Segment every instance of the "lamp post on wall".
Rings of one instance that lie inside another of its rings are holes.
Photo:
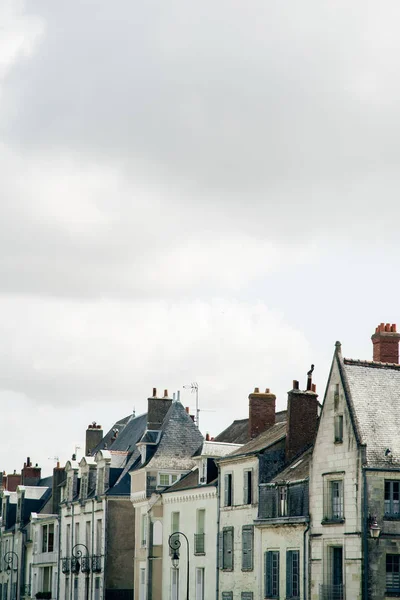
[[[186,591],[186,600],[189,600],[189,542],[187,536],[183,533],[178,531],[173,533],[169,536],[168,543],[172,551],[171,559],[173,568],[177,569],[179,565],[179,550],[181,546],[181,542],[178,536],[182,536],[186,540],[187,552],[187,569],[186,584],[187,582]]]
[[[14,558],[16,561],[16,568],[17,572],[16,579],[16,595],[15,600],[19,600],[18,580],[19,562],[18,554],[14,551],[9,551],[4,554],[4,561],[7,565],[6,570],[9,576],[11,572],[11,594],[12,592],[13,577],[14,563]]]
[[[86,575],[85,588],[85,600],[88,600],[89,596],[89,580],[90,566],[89,551],[86,545],[82,543],[78,543],[73,546],[71,553],[72,557],[71,562],[71,572],[77,575],[81,572]]]

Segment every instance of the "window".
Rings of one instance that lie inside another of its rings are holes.
[[[338,410],[340,397],[339,392],[339,384],[335,384],[334,387],[334,409],[335,411]]]
[[[75,577],[74,580],[74,600],[78,600],[79,594],[79,581],[78,577]]]
[[[385,515],[395,516],[400,517],[400,481],[393,481],[385,480],[385,495],[384,499]]]
[[[334,480],[330,482],[331,495],[332,511],[331,515],[332,519],[337,520],[343,519],[343,481],[339,480]]]
[[[83,499],[87,498],[88,490],[88,474],[84,474],[81,478],[81,484],[80,495],[81,499]]]
[[[195,546],[194,553],[197,554],[205,554],[205,508],[197,510],[195,542]]]
[[[334,418],[334,439],[335,443],[342,443],[343,441],[343,415],[336,415]]]
[[[100,600],[100,577],[96,577],[95,580],[95,587],[94,600]]]
[[[66,577],[65,582],[65,600],[70,600],[70,581],[69,577]]]
[[[253,526],[242,526],[242,571],[249,571],[253,569],[253,548],[254,530]]]
[[[171,514],[171,534],[175,534],[173,533],[179,532],[180,524],[180,513],[178,512],[174,512],[172,513]],[[170,555],[172,556],[173,552],[177,552],[179,557],[179,549],[173,550],[170,546]],[[175,539],[179,537],[178,536],[174,536],[171,540],[171,544],[174,545]]]
[[[278,496],[279,502],[278,506],[279,516],[287,516],[287,505],[288,489],[286,485],[282,485],[284,486],[278,486]]]
[[[80,543],[80,534],[79,536],[80,531],[79,522],[76,522],[75,525],[75,532],[74,545],[78,543]]]
[[[233,571],[233,543],[234,531],[233,527],[225,527],[220,534],[219,547],[219,551],[220,569]]]
[[[4,582],[3,585],[3,600],[7,600],[8,596],[8,582]]]
[[[44,567],[42,570],[42,589],[41,591],[49,593],[50,592],[51,594],[52,588],[52,567]]]
[[[252,477],[252,470],[245,470],[244,473],[244,504],[252,504],[253,500]]]
[[[222,600],[233,600],[233,592],[231,591],[227,592],[222,592]]]
[[[266,551],[265,554],[265,598],[279,598],[279,551]]]
[[[91,523],[90,521],[86,521],[85,526],[85,543],[89,553],[91,553]]]
[[[400,593],[400,555],[394,554],[386,554],[386,592],[396,593]]]
[[[196,584],[195,593],[195,600],[204,600],[204,568],[196,568],[195,579],[195,586]]]
[[[71,538],[71,524],[67,524],[66,531],[66,556],[68,557],[70,556]]]
[[[233,476],[230,472],[229,474],[225,474],[224,479],[224,506],[232,506],[233,504]]]
[[[140,568],[139,577],[139,600],[146,600],[146,569],[144,568]]]
[[[291,599],[296,599],[300,598],[300,582],[299,559],[299,550],[291,550],[287,551],[286,558],[286,598]]]
[[[179,569],[172,568],[171,571],[171,600],[178,600],[179,598]]]
[[[343,479],[338,479],[330,478],[326,479],[324,487],[324,521],[337,521],[342,522],[344,519],[344,497],[343,490],[344,488]]]
[[[147,545],[147,514],[142,514],[141,517],[141,547],[146,547]]]
[[[100,518],[96,523],[96,553],[99,557],[102,553],[102,521]]]
[[[97,488],[97,495],[99,496],[103,494],[104,492],[104,467],[98,469]]]
[[[42,526],[42,552],[53,552],[54,550],[54,524],[48,524]]]
[[[170,486],[178,480],[178,476],[177,474],[165,473],[159,473],[159,486],[164,487]]]

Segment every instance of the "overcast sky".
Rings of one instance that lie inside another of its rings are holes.
[[[216,435],[234,419],[248,416],[248,394],[255,386],[272,388],[282,409],[294,378],[304,387],[311,362],[315,364],[314,380],[322,399],[336,339],[341,340],[345,356],[372,358],[371,335],[379,322],[400,322],[399,288],[400,94],[400,3],[359,1],[203,0],[200,4],[183,0],[80,0],[73,2],[2,0],[0,7],[0,386],[1,418],[0,469],[19,471],[27,455],[48,474],[57,455],[64,464],[78,444],[83,448],[86,425],[94,419],[107,428],[122,415],[145,412],[152,387],[173,392],[196,380],[200,386],[201,430]],[[182,390],[182,402],[194,409],[194,395]]]

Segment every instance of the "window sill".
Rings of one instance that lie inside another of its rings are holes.
[[[251,568],[244,568],[242,567],[241,571],[244,572],[251,572],[255,569]]]
[[[400,514],[392,514],[394,515],[389,514],[385,514],[383,518],[383,520],[392,521],[400,521]],[[396,592],[394,593],[399,593],[400,595],[400,592]]]
[[[204,552],[196,552],[195,550],[194,555],[197,556],[204,556],[207,554]]]
[[[336,445],[338,445],[343,444],[343,440],[335,440],[334,443]]]
[[[400,590],[398,591],[387,591],[385,592],[385,596],[390,597],[400,597]]]
[[[321,521],[321,525],[336,525],[345,523],[345,519],[343,518],[337,519],[325,519]]]

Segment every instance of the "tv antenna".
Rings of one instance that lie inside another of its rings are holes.
[[[199,428],[199,415],[200,411],[199,406],[198,393],[199,387],[197,382],[193,382],[191,383],[183,386],[184,389],[190,389],[191,393],[195,393],[196,395],[196,421],[195,421],[198,428]]]

